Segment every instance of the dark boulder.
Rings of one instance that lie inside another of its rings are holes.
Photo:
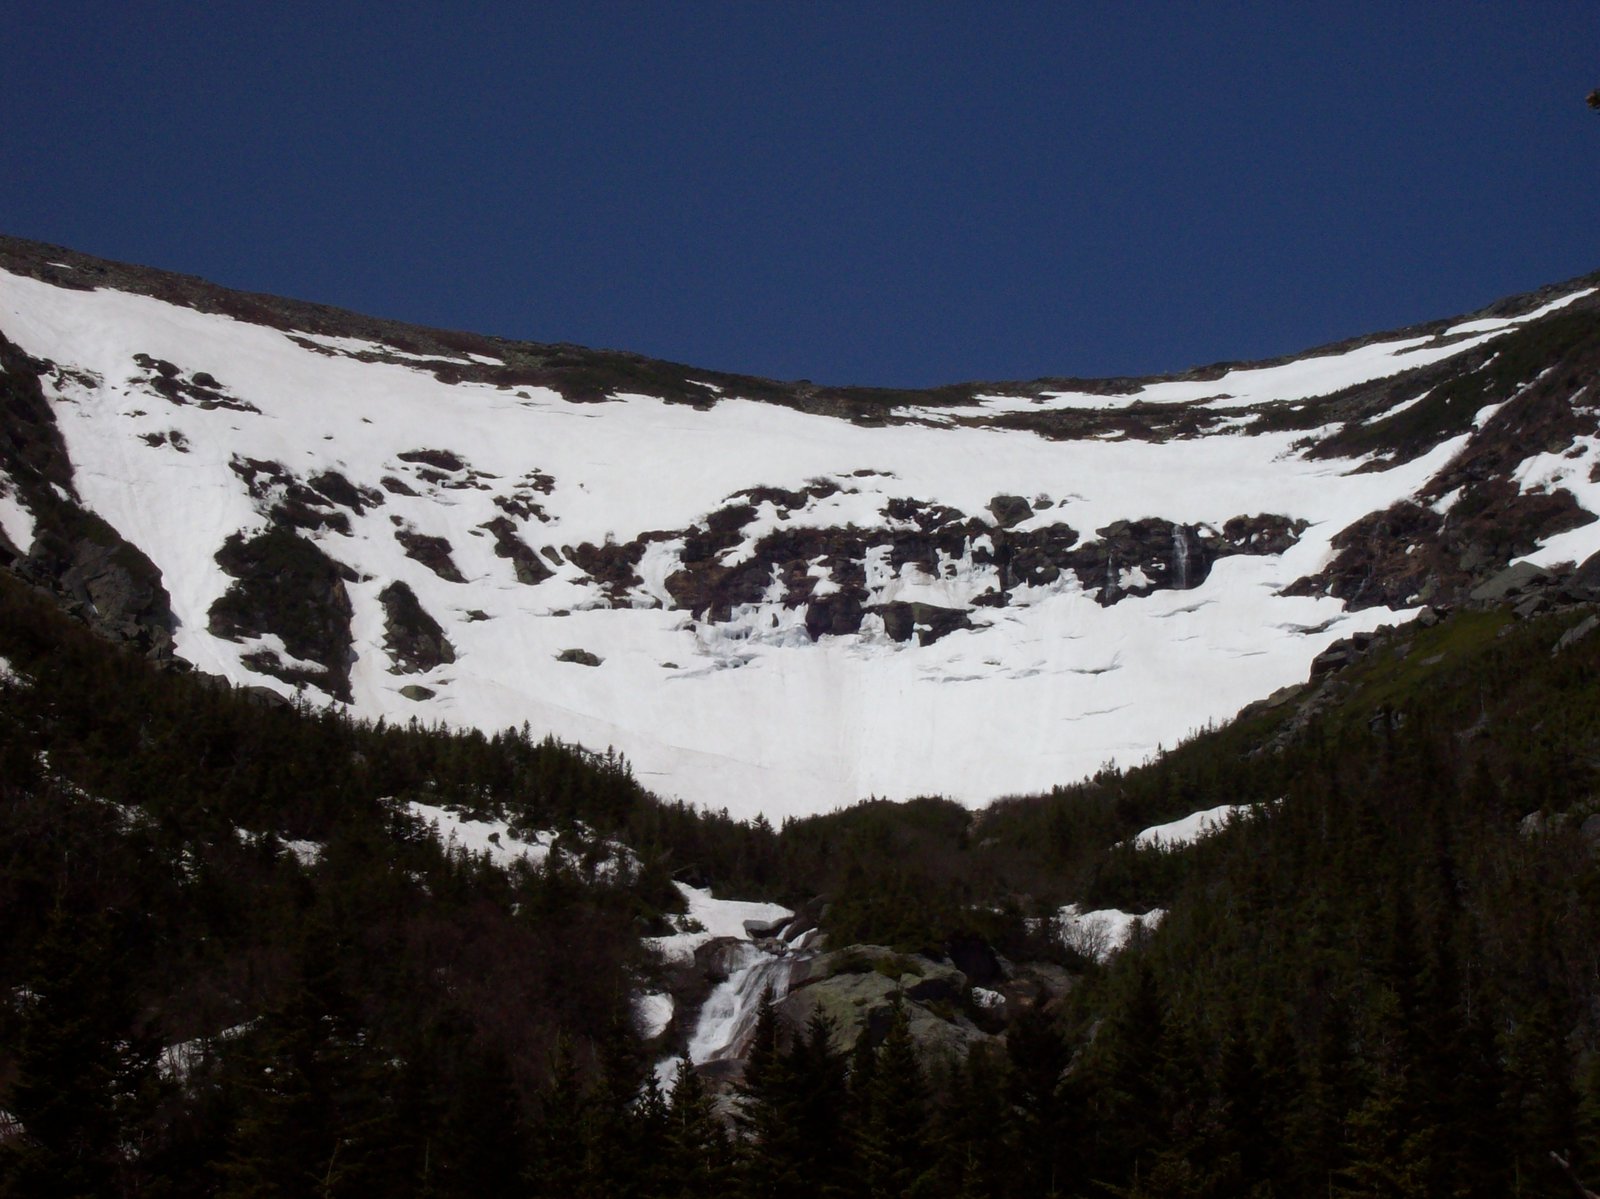
[[[536,585],[552,577],[555,572],[518,536],[515,524],[506,516],[495,518],[481,526],[492,534],[495,540],[495,552],[497,556],[511,561],[517,582],[527,585]]]
[[[807,607],[805,624],[808,633],[814,641],[825,635],[846,635],[858,632],[865,614],[861,595],[854,592],[838,592],[811,600]]]
[[[1566,588],[1580,597],[1591,600],[1600,600],[1600,553],[1596,553],[1580,564],[1564,582]]]
[[[403,582],[393,581],[378,595],[385,612],[385,648],[391,659],[393,673],[423,673],[455,661],[455,651],[438,622],[424,610],[412,590]]]
[[[1520,594],[1551,579],[1550,573],[1541,567],[1522,560],[1513,564],[1472,589],[1469,598],[1482,602],[1497,602]]]
[[[968,614],[964,610],[947,608],[921,603],[895,602],[868,608],[881,616],[887,635],[896,641],[904,642],[916,637],[919,645],[929,645],[951,632],[972,627]]]
[[[216,561],[235,581],[209,610],[209,628],[213,635],[236,641],[268,635],[278,636],[290,657],[317,664],[319,670],[284,661],[271,650],[256,651],[245,658],[252,668],[292,683],[309,683],[346,702],[351,698],[349,675],[353,657],[350,624],[352,608],[344,583],[351,572],[327,556],[318,546],[280,525],[250,537],[236,532],[216,554]]]
[[[1004,973],[999,959],[992,947],[982,938],[970,934],[951,939],[944,948],[953,966],[966,976],[973,984],[987,987],[1004,979]]]
[[[1012,495],[999,495],[990,500],[988,507],[997,526],[1004,529],[1008,529],[1030,518],[1034,513],[1032,507],[1024,497]]]
[[[1310,669],[1310,678],[1314,680],[1343,669],[1355,660],[1355,650],[1347,643],[1334,643],[1320,653],[1313,659]]]
[[[1600,615],[1591,613],[1576,625],[1566,631],[1557,641],[1552,650],[1552,656],[1558,654],[1576,644],[1593,633],[1600,625]]]
[[[451,544],[446,538],[418,533],[407,529],[397,529],[394,534],[396,540],[402,547],[407,556],[426,566],[439,577],[449,582],[462,583],[466,581],[453,561]]]

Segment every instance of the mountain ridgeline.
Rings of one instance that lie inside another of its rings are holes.
[[[1600,545],[1593,515],[1600,310],[1583,280],[1465,317],[1281,360],[1157,380],[1045,381],[900,394],[767,383],[608,354],[417,330],[9,240],[0,249],[0,912],[0,1195],[124,1195],[1557,1196],[1600,1185]],[[907,780],[861,803],[851,788],[905,770]]]

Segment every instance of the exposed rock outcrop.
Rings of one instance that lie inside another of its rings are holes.
[[[451,545],[447,538],[422,534],[409,529],[402,528],[395,531],[394,537],[409,557],[425,565],[439,577],[449,582],[462,583],[466,581],[453,560]]]
[[[139,352],[132,359],[141,372],[143,385],[175,405],[182,406],[193,404],[204,410],[221,408],[244,413],[259,414],[259,409],[253,405],[229,394],[211,374],[202,371],[186,377],[173,363]]]
[[[101,633],[132,644],[155,658],[170,658],[175,622],[159,570],[141,550],[127,541],[103,519],[82,507],[75,496],[71,462],[39,380],[55,366],[29,358],[4,337],[0,337],[0,469],[34,522],[31,546],[0,545],[0,565],[8,565],[26,580],[52,591]]]
[[[377,596],[385,611],[384,646],[393,664],[392,673],[410,674],[425,673],[441,665],[454,662],[456,657],[454,649],[437,620],[426,612],[408,585],[394,580]]]
[[[310,531],[326,529],[348,536],[351,532],[350,513],[359,515],[384,503],[384,494],[376,488],[358,488],[337,471],[323,471],[309,480],[303,480],[282,464],[274,461],[235,456],[230,462],[230,468],[245,484],[258,512],[276,524]]]
[[[783,525],[757,522],[785,521],[812,501],[837,493],[837,484],[823,482],[802,493],[765,488],[743,493],[690,529],[648,532],[629,542],[568,548],[568,558],[604,588],[614,606],[635,603],[644,553],[651,543],[679,541],[678,566],[663,581],[672,605],[710,622],[726,622],[740,607],[776,602],[789,609],[804,609],[804,626],[810,637],[859,633],[867,616],[877,613],[891,639],[928,644],[971,624],[973,607],[1006,607],[1016,587],[1050,586],[1069,573],[1104,606],[1162,589],[1188,589],[1202,585],[1216,559],[1235,554],[1279,554],[1294,544],[1306,523],[1271,514],[1232,517],[1220,530],[1152,518],[1112,523],[1085,544],[1074,529],[1061,522],[1025,529],[1016,527],[1035,513],[1021,497],[996,497],[990,507],[999,524],[945,506],[900,497],[884,505],[881,527]],[[960,606],[921,599],[877,598],[891,578],[937,584],[956,581],[962,573],[989,578],[987,585],[970,584]]]
[[[906,1007],[912,1037],[924,1051],[962,1061],[969,1045],[988,1038],[966,1012],[970,985],[966,975],[948,963],[939,963],[920,956],[901,954],[881,946],[855,945],[798,963],[790,980],[788,993],[777,1006],[780,1015],[796,1027],[802,1027],[816,1008],[835,1021],[834,1042],[839,1049],[848,1049],[864,1031],[870,1041],[880,1041],[888,1029],[896,996]]]
[[[554,572],[519,536],[515,525],[509,518],[501,516],[481,526],[494,536],[496,555],[511,562],[517,582],[527,585],[535,585],[551,577]]]
[[[351,603],[344,584],[350,572],[327,556],[318,546],[280,525],[250,537],[235,533],[216,554],[217,563],[236,581],[209,609],[210,633],[234,641],[277,636],[285,653],[266,646],[244,655],[243,660],[254,669],[292,683],[315,685],[340,700],[350,700],[350,668],[352,660]]]

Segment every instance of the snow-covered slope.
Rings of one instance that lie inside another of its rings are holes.
[[[1492,315],[1268,365],[1141,383],[969,387],[881,404],[754,381],[681,372],[659,396],[586,382],[580,396],[543,348],[457,336],[355,336],[325,310],[219,311],[108,285],[81,257],[64,262],[11,242],[0,279],[0,334],[29,356],[71,467],[71,490],[0,457],[0,543],[37,562],[35,528],[45,507],[68,500],[95,513],[152,561],[169,598],[175,652],[198,668],[243,683],[347,699],[361,714],[495,728],[518,724],[626,755],[651,789],[745,816],[815,813],[865,797],[940,793],[973,803],[1070,781],[1110,761],[1133,762],[1291,681],[1333,640],[1398,619],[1390,607],[1348,605],[1349,530],[1398,505],[1429,506],[1443,526],[1460,495],[1433,494],[1463,453],[1493,435],[1508,397],[1493,389],[1416,429],[1430,396],[1492,366],[1499,346],[1565,319],[1596,325],[1594,289],[1573,284]],[[1550,488],[1570,458],[1566,442],[1527,454],[1521,490]],[[1580,558],[1600,547],[1577,504],[1561,503],[1559,551]],[[1566,407],[1593,429],[1587,375],[1563,384]],[[1421,584],[1383,596],[1404,615],[1429,597]]]

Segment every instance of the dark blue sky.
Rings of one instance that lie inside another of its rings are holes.
[[[834,383],[927,384],[965,379],[1139,373],[1276,353],[1479,306],[1503,295],[1600,268],[1600,118],[1582,100],[1600,81],[1600,4],[1546,2],[893,4],[762,3],[248,4],[52,3],[13,6],[0,45],[0,230],[268,291],[431,324],[629,349],[709,367]]]

